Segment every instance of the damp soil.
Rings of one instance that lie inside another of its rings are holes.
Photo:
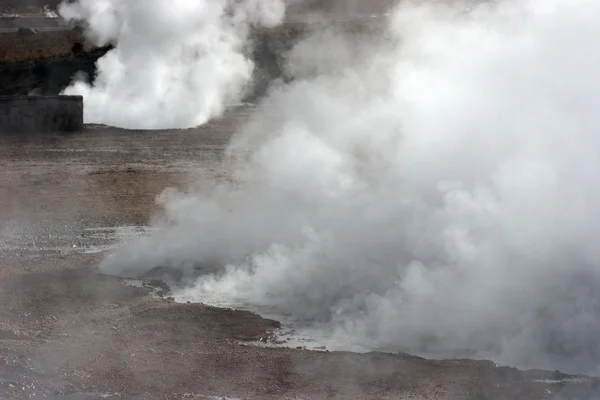
[[[211,398],[282,399],[565,399],[592,399],[600,390],[596,378],[572,377],[552,371],[521,371],[484,361],[462,360],[429,360],[405,354],[330,352],[253,346],[280,325],[277,321],[265,319],[251,312],[217,308],[201,304],[179,304],[164,296],[151,296],[151,288],[126,286],[121,279],[96,273],[95,266],[102,260],[103,252],[64,251],[48,245],[56,237],[65,242],[61,248],[77,248],[84,232],[91,228],[147,225],[160,210],[154,198],[167,187],[202,190],[199,177],[228,180],[230,169],[222,153],[237,125],[246,118],[249,110],[239,109],[200,129],[165,131],[127,131],[92,125],[82,131],[67,135],[0,136],[0,240],[12,245],[0,247],[0,399],[42,398],[61,399],[206,399]]]

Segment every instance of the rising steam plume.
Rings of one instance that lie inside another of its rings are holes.
[[[287,72],[297,78],[289,84],[273,88],[248,125],[238,133],[228,152],[236,168],[236,187],[217,183],[212,193],[193,195],[168,192],[162,198],[170,223],[153,236],[119,250],[101,265],[105,272],[134,275],[161,265],[185,270],[221,266],[218,272],[194,278],[186,292],[198,299],[215,296],[246,299],[254,304],[269,306],[281,314],[320,323],[372,349],[400,350],[436,357],[481,357],[516,366],[553,368],[571,372],[600,373],[600,248],[597,243],[600,232],[600,112],[600,49],[595,40],[600,34],[600,1],[562,0],[502,1],[478,6],[405,4],[393,11],[381,36],[347,36],[332,31],[318,32],[296,46],[288,57]]]
[[[165,128],[187,128],[200,125],[223,112],[226,106],[240,101],[252,76],[253,62],[246,55],[246,41],[251,26],[274,26],[282,20],[285,10],[283,0],[154,0],[150,2],[143,0],[80,0],[76,2],[63,2],[59,8],[60,15],[67,20],[84,21],[88,38],[94,45],[118,44],[97,62],[98,75],[93,84],[83,79],[78,80],[65,90],[65,94],[84,96],[85,122],[100,123],[121,127],[154,129]]]

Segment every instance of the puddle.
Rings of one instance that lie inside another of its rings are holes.
[[[34,229],[25,229],[0,232],[0,251],[11,252],[26,256],[49,252],[64,254],[78,253],[83,254],[91,254],[113,249],[138,237],[151,234],[152,228],[140,226],[99,227],[79,229],[75,227],[62,226]]]
[[[139,288],[144,288],[150,290],[150,294],[157,297],[162,297],[169,296],[171,293],[170,287],[162,281],[156,280],[149,280],[129,279],[125,279],[121,282],[127,286]]]
[[[559,380],[547,379],[543,379],[533,380],[532,382],[547,384],[581,384],[589,382],[590,380],[589,378],[581,377],[576,377],[574,378],[567,378]]]
[[[377,343],[365,343],[364,339],[360,343],[353,337],[335,329],[329,324],[300,320],[279,314],[269,307],[252,304],[244,299],[234,299],[216,296],[206,297],[200,297],[181,288],[170,286],[173,298],[177,302],[184,303],[188,302],[205,304],[216,307],[236,309],[255,313],[264,318],[276,320],[281,323],[281,328],[278,329],[266,340],[243,344],[264,347],[281,347],[321,351],[349,351],[359,353],[364,353],[372,351],[377,347]]]

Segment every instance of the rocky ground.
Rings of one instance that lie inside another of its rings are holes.
[[[97,274],[93,268],[104,255],[94,251],[94,244],[104,241],[85,232],[123,226],[146,225],[158,210],[153,199],[166,187],[190,188],[200,175],[227,180],[228,167],[223,161],[223,149],[238,123],[246,118],[247,111],[240,109],[198,130],[141,132],[92,127],[71,135],[17,137],[0,136],[0,340],[0,399],[40,398],[69,399],[119,398],[124,399],[217,399],[222,397],[256,399],[568,399],[592,400],[600,388],[598,379],[567,376],[557,372],[527,371],[498,367],[491,362],[464,360],[433,361],[407,355],[373,353],[360,354],[259,347],[252,345],[279,325],[248,312],[214,308],[199,304],[178,304],[166,298],[151,297],[149,288],[125,286],[118,278]]]

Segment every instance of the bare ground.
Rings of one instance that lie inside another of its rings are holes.
[[[95,273],[93,268],[102,257],[101,253],[88,254],[51,247],[56,240],[68,247],[91,243],[82,234],[84,228],[147,224],[157,210],[153,199],[166,187],[188,188],[199,174],[226,180],[229,167],[223,163],[222,151],[244,111],[238,111],[199,130],[139,132],[93,127],[77,134],[21,137],[0,136],[0,362],[0,399],[38,398],[75,399],[115,398],[130,399],[199,399],[229,397],[253,399],[568,399],[593,399],[600,392],[597,379],[582,378],[570,381],[559,372],[527,371],[496,367],[492,362],[465,360],[433,361],[407,355],[325,352],[252,346],[252,342],[264,337],[279,324],[248,312],[214,308],[199,304],[180,304],[148,295],[149,289],[124,286],[120,279]]]

